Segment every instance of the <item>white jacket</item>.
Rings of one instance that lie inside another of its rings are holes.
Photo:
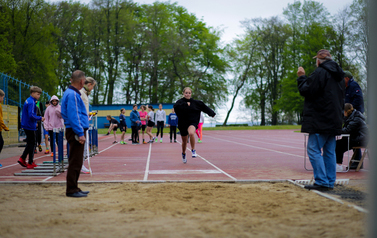
[[[163,121],[165,124],[166,118],[166,112],[163,110],[157,110],[155,118],[156,122],[161,121]]]
[[[88,118],[89,116],[89,100],[86,89],[84,88],[83,87],[80,91],[81,95],[81,99],[82,99],[85,105],[87,112]]]

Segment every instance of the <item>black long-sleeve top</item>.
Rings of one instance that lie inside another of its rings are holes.
[[[181,97],[174,105],[174,109],[178,117],[178,128],[182,128],[187,127],[191,125],[195,125],[196,127],[199,123],[200,117],[200,115],[202,111],[212,117],[213,117],[217,114],[202,102],[203,101],[198,100],[182,98]],[[190,102],[190,106],[188,106],[188,102]]]

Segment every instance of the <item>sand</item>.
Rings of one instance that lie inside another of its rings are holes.
[[[142,237],[332,237],[366,237],[365,221],[366,214],[315,194],[288,183],[264,183],[242,184],[218,183],[116,183],[108,184],[81,184],[82,190],[91,190],[88,198],[71,198],[65,197],[65,184],[21,185],[0,184],[0,237]]]

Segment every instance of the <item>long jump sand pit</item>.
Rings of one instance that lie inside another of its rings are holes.
[[[64,184],[26,184],[18,185],[0,184],[0,237],[190,237],[343,237],[366,237],[365,222],[366,214],[303,189],[289,183],[250,183],[246,184],[230,183],[101,183],[97,184],[81,184],[82,190],[91,190],[88,198],[66,198]]]

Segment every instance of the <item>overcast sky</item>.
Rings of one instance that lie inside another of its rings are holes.
[[[283,17],[283,9],[287,7],[289,3],[294,3],[294,0],[178,0],[169,2],[173,3],[176,2],[187,9],[189,13],[194,13],[198,19],[202,19],[207,25],[219,29],[223,29],[222,38],[223,43],[230,43],[232,39],[243,33],[240,22],[246,19],[257,18],[259,17],[266,18],[274,16],[279,16]],[[352,4],[353,0],[317,0],[317,2],[323,3],[332,16],[335,14],[346,6]],[[229,122],[245,121],[244,110],[238,105],[242,98],[238,98],[236,101],[236,105],[230,116]],[[216,116],[218,122],[222,122],[225,118],[227,110],[230,106],[230,99],[225,107],[219,110],[218,116]],[[156,0],[133,0],[141,4],[152,4]],[[92,0],[80,0],[81,3],[90,3]],[[49,0],[52,2],[56,2],[61,0]],[[167,1],[159,1],[163,3]]]

